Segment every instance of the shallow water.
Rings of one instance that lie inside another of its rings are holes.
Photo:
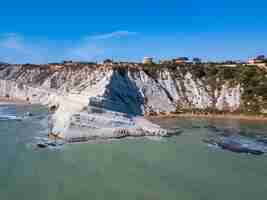
[[[266,199],[267,193],[267,156],[256,156],[244,154],[238,154],[209,147],[201,141],[208,134],[212,134],[211,130],[204,128],[207,124],[213,124],[220,127],[241,128],[246,130],[267,133],[267,125],[263,122],[244,122],[236,120],[230,120],[184,119],[166,119],[157,121],[165,127],[179,127],[183,130],[182,134],[176,137],[154,140],[142,138],[110,141],[104,142],[93,142],[86,144],[65,145],[62,150],[38,150],[33,148],[34,138],[45,136],[46,132],[45,121],[36,118],[20,121],[0,121],[0,200],[15,199],[40,200],[107,199],[115,200],[122,199],[184,199],[201,199],[206,200],[235,199],[249,200]],[[15,112],[21,114],[28,111],[41,115],[45,110],[35,106],[19,106],[15,108]]]

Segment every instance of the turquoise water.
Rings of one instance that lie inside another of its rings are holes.
[[[153,140],[144,138],[70,145],[66,145],[60,150],[40,150],[33,148],[34,137],[46,135],[45,124],[41,119],[30,119],[22,121],[0,121],[0,200],[14,200],[18,199],[37,200],[107,199],[111,200],[126,199],[168,199],[181,199],[226,200],[234,199],[250,200],[267,199],[267,156],[255,156],[243,154],[238,154],[218,149],[211,149],[200,140],[211,132],[203,126],[210,123],[223,127],[243,128],[247,130],[267,132],[267,125],[262,122],[243,122],[236,120],[219,120],[211,121],[205,120],[179,118],[181,119],[156,120],[165,127],[179,127],[183,130],[182,134],[176,137]],[[16,112],[21,113],[28,111],[38,114],[44,111],[34,106],[16,106]],[[196,125],[203,128],[193,128],[192,125]]]

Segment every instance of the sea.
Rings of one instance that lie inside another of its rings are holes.
[[[176,136],[165,138],[133,138],[117,140],[99,141],[76,144],[66,144],[58,148],[49,148],[41,149],[36,147],[37,143],[48,135],[47,108],[37,105],[2,105],[0,109],[0,200],[7,200],[84,200],[92,199],[125,200],[179,200],[242,200],[263,200],[267,198],[267,156],[238,153],[210,146],[202,141],[208,136],[218,134],[214,126],[224,129],[247,131],[246,139],[255,139],[254,134],[267,136],[267,123],[262,121],[245,121],[229,119],[211,119],[189,118],[154,119],[154,122],[159,124],[166,128],[176,129],[182,132]]]

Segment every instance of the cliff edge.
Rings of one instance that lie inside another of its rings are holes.
[[[234,68],[200,65],[157,65],[127,64],[103,65],[91,64],[69,65],[58,65],[54,64],[48,65],[5,65],[0,65],[0,96],[7,96],[11,98],[24,99],[32,103],[40,103],[57,109],[53,115],[53,132],[58,134],[62,137],[71,139],[77,137],[112,137],[112,134],[121,137],[131,135],[137,136],[142,135],[166,135],[167,131],[145,120],[142,116],[173,113],[196,110],[238,112],[250,112],[265,113],[267,106],[267,78],[266,71],[250,66],[241,66]],[[101,128],[106,131],[97,132]]]

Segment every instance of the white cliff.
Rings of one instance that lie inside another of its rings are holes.
[[[0,72],[0,96],[8,96],[15,98],[26,99],[33,103],[39,103],[58,108],[53,115],[53,133],[59,133],[62,138],[89,137],[99,137],[108,138],[113,137],[151,135],[159,135],[163,136],[168,133],[156,125],[149,122],[142,117],[146,114],[153,113],[155,114],[176,112],[177,107],[206,109],[213,106],[217,109],[222,110],[226,108],[231,110],[235,110],[239,108],[241,101],[242,88],[238,85],[231,87],[227,84],[222,85],[221,90],[212,91],[210,86],[202,79],[197,78],[192,75],[190,71],[183,73],[178,70],[176,74],[172,71],[167,69],[163,69],[159,72],[157,77],[153,77],[140,68],[133,70],[127,68],[119,69],[112,67],[91,65],[66,67],[60,69],[56,69],[48,65],[46,66],[9,66],[1,67]],[[100,109],[100,113],[95,110]]]
[[[217,92],[218,97],[217,95],[216,107],[220,110],[224,110],[222,109],[233,111],[239,109],[241,102],[241,89],[240,85],[238,85],[234,87],[229,87],[230,86],[228,84],[222,85],[221,91]]]

